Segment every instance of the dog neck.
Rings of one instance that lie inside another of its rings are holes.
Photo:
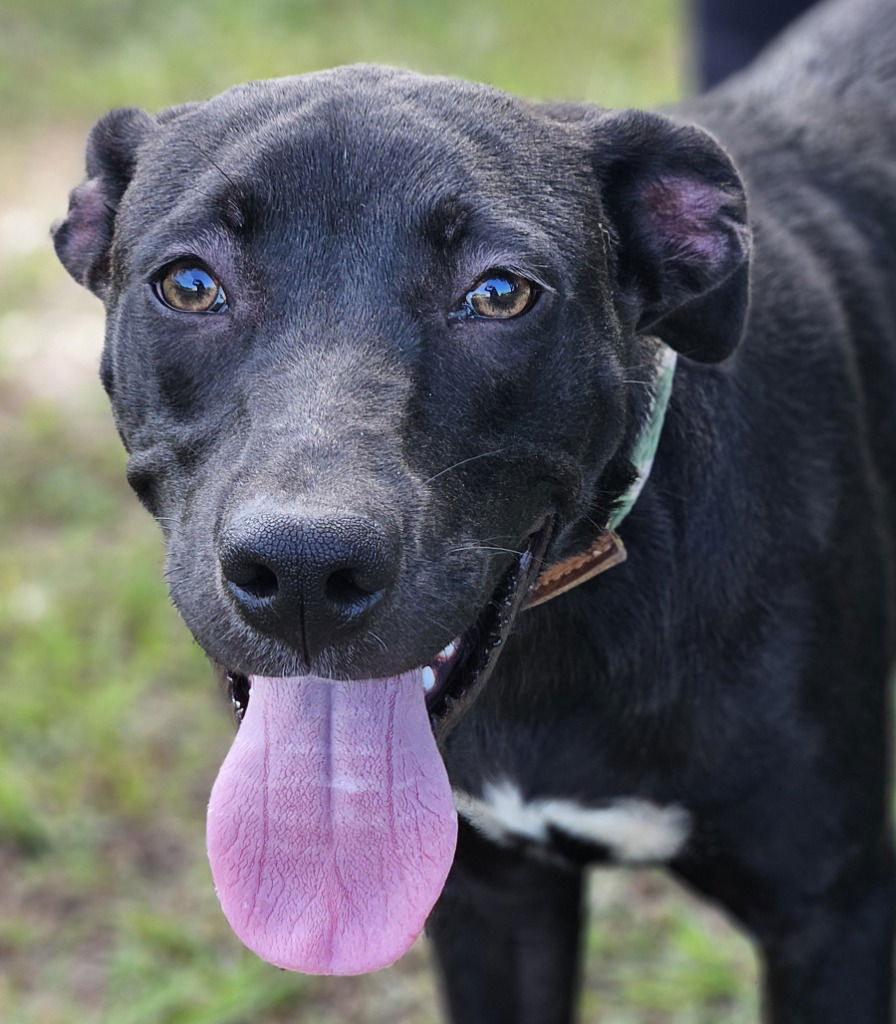
[[[587,549],[542,570],[529,592],[525,604],[526,608],[534,607],[562,594],[626,560],[626,549],[616,530],[635,504],[648,479],[659,443],[671,393],[677,358],[676,352],[658,340],[653,350],[654,371],[652,380],[648,386],[648,398],[641,426],[631,451],[630,460],[636,472],[635,478],[615,503],[605,529]]]

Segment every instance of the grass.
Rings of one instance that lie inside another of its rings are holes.
[[[228,713],[202,658],[168,603],[160,577],[161,541],[123,482],[124,459],[94,376],[102,325],[97,304],[68,281],[50,253],[45,228],[80,175],[83,136],[90,122],[111,105],[136,104],[151,108],[205,95],[243,78],[294,72],[346,61],[377,60],[479,78],[529,95],[590,98],[608,105],[649,104],[673,98],[680,87],[680,26],[673,0],[433,1],[260,0],[202,5],[179,2],[5,0],[0,15],[0,436],[0,676],[4,684],[0,725],[0,1019],[15,1024],[284,1024],[288,1021],[435,1024],[435,997],[424,943],[389,971],[358,979],[312,979],[280,972],[254,958],[233,938],[217,906],[205,860],[202,823],[210,785],[232,735]],[[753,956],[728,926],[656,874],[596,875],[591,901],[595,912],[588,936],[584,1019],[605,1024],[738,1024],[756,1019]]]

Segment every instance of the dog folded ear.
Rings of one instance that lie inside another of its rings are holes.
[[[618,269],[620,289],[639,333],[653,333],[682,354],[700,362],[718,362],[732,353],[743,333],[749,301],[749,262],[751,243],[744,187],[730,158],[709,133],[693,125],[679,124],[662,115],[640,111],[605,112],[596,125],[595,166],[601,183],[604,207],[618,241]]]
[[[123,108],[109,112],[93,128],[88,139],[86,153],[87,179],[71,192],[67,217],[53,226],[52,233],[57,255],[74,279],[102,298],[106,297],[109,281],[109,255],[118,205],[133,174],[138,146],[156,126],[155,119],[139,109]]]

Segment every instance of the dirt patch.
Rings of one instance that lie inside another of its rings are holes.
[[[0,162],[0,390],[3,411],[9,415],[31,398],[63,403],[77,403],[96,388],[96,377],[103,332],[103,310],[99,301],[74,283],[55,258],[49,232],[51,223],[65,214],[68,192],[82,176],[85,131],[77,127],[6,147]]]

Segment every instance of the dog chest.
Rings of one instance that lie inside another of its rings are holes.
[[[595,849],[595,860],[602,853],[620,863],[661,863],[672,859],[686,846],[691,830],[691,819],[686,809],[677,804],[661,805],[639,797],[619,797],[589,807],[571,799],[540,797],[526,801],[516,783],[506,780],[484,783],[480,797],[455,789],[454,800],[458,813],[483,836],[502,845],[523,842],[546,848],[563,847],[564,840]]]

